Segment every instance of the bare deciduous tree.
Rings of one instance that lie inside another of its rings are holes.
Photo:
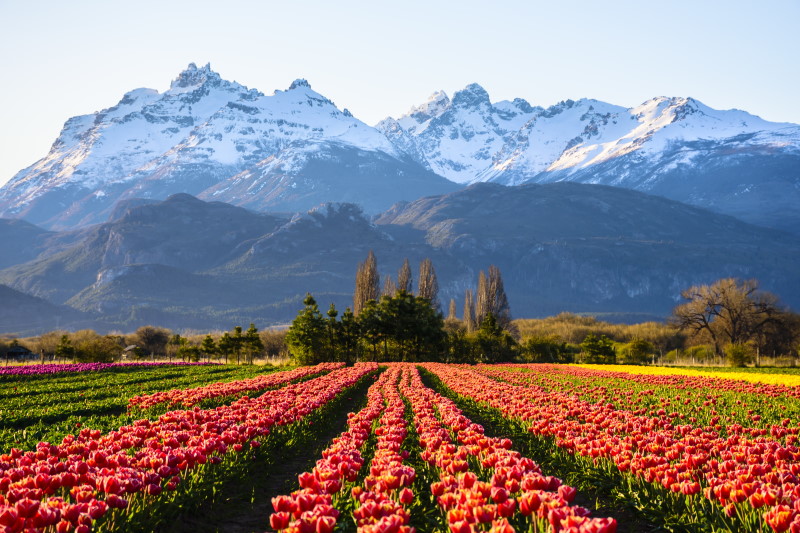
[[[438,308],[438,282],[432,262],[428,257],[421,262],[418,281],[418,296],[426,299],[431,302],[434,308]]]
[[[392,279],[391,275],[385,275],[384,282],[382,291],[382,295],[392,297],[398,292],[398,287]]]
[[[463,319],[467,332],[473,332],[476,328],[476,321],[475,306],[473,292],[471,289],[467,289],[465,293],[465,297],[463,313]]]
[[[412,292],[412,276],[411,269],[409,264],[409,260],[406,258],[397,275],[397,291],[404,291],[410,293]]]
[[[379,276],[377,268],[377,260],[373,251],[371,249],[365,262],[359,264],[357,271],[353,305],[353,311],[357,316],[369,300],[377,300],[379,296]]]
[[[764,328],[782,321],[784,313],[778,307],[776,297],[770,293],[759,291],[757,280],[740,280],[732,278],[724,278],[710,285],[698,285],[682,291],[681,296],[687,301],[673,309],[673,322],[681,328],[709,336],[718,354],[722,354],[724,347],[728,344],[739,345],[755,339]]]
[[[501,274],[499,268],[494,265],[490,265],[488,272],[488,281],[490,300],[489,309],[495,317],[499,326],[506,330],[511,330],[512,324],[510,309]]]
[[[491,265],[488,270],[488,275],[481,271],[479,273],[477,292],[477,300],[475,313],[476,325],[480,326],[486,318],[489,313],[493,315],[498,326],[516,335],[516,329],[512,322],[509,305],[502,278],[499,268],[495,265]]]
[[[451,298],[449,305],[447,320],[457,320],[457,309],[456,304],[456,300]]]
[[[484,271],[479,271],[475,308],[475,315],[476,327],[481,325],[490,311],[490,295],[488,282]]]

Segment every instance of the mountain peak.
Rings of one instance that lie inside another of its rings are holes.
[[[471,83],[461,90],[455,93],[452,100],[453,106],[460,107],[472,107],[477,106],[483,103],[490,104],[490,100],[488,92],[483,87],[476,83]]]
[[[417,106],[412,107],[404,116],[414,117],[419,123],[424,121],[441,114],[447,109],[451,102],[447,94],[443,91],[436,91],[429,96],[427,101]]]
[[[199,69],[195,63],[190,63],[186,69],[181,72],[171,85],[170,89],[194,87],[200,86],[208,82],[216,84],[221,81],[219,74],[211,70],[210,63],[208,63]]]
[[[311,89],[310,83],[305,79],[303,78],[299,78],[295,80],[294,80],[290,86],[288,90],[292,90],[303,87],[310,89]]]

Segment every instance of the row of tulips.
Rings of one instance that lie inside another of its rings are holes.
[[[410,456],[407,450],[401,450],[408,433],[405,417],[405,404],[398,390],[397,383],[401,373],[407,376],[407,370],[393,365],[387,373],[391,373],[390,386],[385,389],[384,396],[386,407],[375,430],[377,440],[373,457],[371,461],[368,474],[361,485],[352,489],[351,494],[357,503],[357,507],[353,513],[359,533],[412,533],[416,530],[409,525],[410,514],[407,508],[415,499],[411,487],[416,477],[416,469],[402,462]]]
[[[154,503],[162,490],[175,490],[186,475],[190,475],[202,465],[221,463],[226,454],[259,447],[274,426],[288,425],[300,420],[323,406],[378,367],[374,363],[365,363],[333,371],[317,378],[270,391],[255,399],[245,397],[229,405],[207,410],[170,411],[154,421],[143,419],[105,435],[96,430],[84,429],[77,435],[69,435],[58,445],[41,442],[33,452],[14,449],[0,456],[0,526],[7,532],[56,530],[61,533],[70,531],[89,532],[93,523],[112,509],[124,509],[135,500]]]
[[[78,431],[78,427],[87,424],[106,433],[142,417],[128,411],[128,400],[131,396],[176,388],[196,387],[213,382],[252,378],[263,373],[265,368],[254,365],[193,365],[167,367],[151,366],[80,373],[65,373],[36,376],[0,376],[0,454],[13,447],[33,450],[40,441],[59,442],[68,434]],[[144,416],[154,418],[168,409],[148,413]]]
[[[373,423],[384,411],[384,400],[385,390],[391,379],[397,380],[396,372],[383,372],[367,391],[367,405],[357,413],[348,413],[347,429],[333,440],[332,444],[322,452],[322,457],[311,471],[302,473],[298,477],[300,489],[287,496],[279,496],[272,499],[272,504],[275,511],[270,517],[270,524],[273,529],[287,533],[321,533],[333,531],[339,514],[333,506],[333,500],[347,485],[355,482],[364,462],[362,452],[371,433]]]
[[[493,532],[512,532],[516,529],[535,531],[613,533],[617,525],[613,518],[589,518],[589,510],[571,504],[576,494],[576,489],[563,484],[559,478],[544,476],[536,463],[513,450],[511,439],[490,437],[484,434],[483,427],[470,421],[452,401],[425,387],[416,368],[408,370],[408,379],[402,383],[402,392],[410,401],[420,445],[422,449],[421,456],[439,475],[439,481],[432,484],[431,489],[445,515],[450,531],[460,533],[480,532],[485,525]]]
[[[567,533],[587,532],[612,533],[617,529],[614,519],[589,519],[587,510],[570,504],[576,491],[552,476],[544,476],[534,462],[511,450],[511,440],[485,436],[482,427],[465,418],[452,401],[439,395],[424,385],[415,366],[398,364],[390,366],[371,390],[370,402],[366,409],[350,420],[360,419],[365,411],[373,412],[373,401],[386,405],[375,428],[376,449],[363,483],[349,490],[355,505],[353,517],[360,533],[413,533],[411,507],[416,499],[411,487],[419,474],[405,462],[410,453],[401,447],[408,442],[409,423],[405,417],[405,400],[409,404],[417,443],[411,449],[429,467],[430,493],[422,497],[433,497],[441,511],[441,529],[459,533],[486,531],[507,533],[517,530],[549,531]],[[326,451],[314,470],[298,476],[301,489],[288,496],[273,498],[274,512],[270,518],[271,528],[287,533],[333,532],[345,503],[342,495],[347,487],[340,481],[355,478],[357,473],[349,468],[331,468],[330,458],[337,455]],[[346,442],[353,455],[365,441],[344,439],[333,443]],[[359,462],[347,462],[354,467]]]
[[[720,528],[744,531],[800,531],[800,448],[762,436],[747,435],[741,426],[725,427],[725,437],[712,428],[694,427],[666,415],[650,417],[604,403],[588,402],[571,395],[528,385],[522,376],[484,367],[477,371],[435,364],[426,366],[454,392],[500,411],[508,418],[522,420],[533,434],[553,440],[558,447],[586,460],[587,468],[608,463],[624,475],[632,490],[647,491],[650,486],[662,487],[665,493],[681,496],[690,514],[707,523],[713,522]]]
[[[127,362],[125,363],[77,363],[55,364],[37,364],[8,366],[0,367],[0,375],[40,375],[61,373],[68,372],[90,372],[116,368],[145,367],[152,367],[216,365],[218,363],[194,362]]]
[[[294,381],[344,367],[344,363],[322,363],[315,366],[301,367],[291,370],[260,375],[253,378],[228,382],[216,382],[200,387],[168,390],[156,392],[151,394],[135,396],[129,399],[129,408],[149,409],[157,405],[163,404],[170,406],[192,407],[206,400],[240,395],[254,392],[258,392]]]

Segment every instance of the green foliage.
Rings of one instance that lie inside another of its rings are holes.
[[[616,354],[613,345],[613,341],[604,335],[598,337],[593,334],[589,334],[580,345],[582,352],[583,362],[587,363],[602,364],[612,364],[616,362]]]
[[[379,302],[372,300],[365,306],[358,318],[363,338],[371,350],[371,359],[383,361],[411,361],[438,360],[445,347],[444,321],[441,315],[434,307],[434,303],[427,298],[415,296],[400,289],[394,296],[384,295]]]
[[[382,361],[411,361],[438,360],[445,350],[446,338],[443,328],[443,319],[430,300],[399,290],[393,295],[383,295],[379,301],[372,299],[366,302],[359,315],[355,316],[349,308],[343,313],[341,320],[337,320],[338,312],[332,304],[325,319],[321,314],[316,302],[311,295],[306,295],[305,305],[293,322],[287,334],[286,341],[297,364],[314,364],[324,361],[338,361],[353,362],[359,359]]]
[[[269,366],[232,366],[211,365],[181,367],[167,366],[145,367],[120,367],[91,372],[32,375],[0,375],[0,449],[7,450],[13,447],[31,451],[39,441],[60,442],[66,434],[77,433],[83,426],[107,432],[142,418],[156,418],[161,412],[127,412],[128,401],[132,396],[177,388],[194,387],[216,382],[250,378],[263,373],[282,369]]]
[[[224,357],[225,363],[228,363],[229,357],[234,353],[235,349],[235,341],[228,332],[225,332],[220,339],[217,345],[217,353],[223,357]]]
[[[210,334],[204,338],[200,347],[201,353],[206,355],[207,358],[210,358],[217,354],[218,350],[216,343]]]
[[[119,359],[123,349],[117,340],[109,336],[101,336],[95,332],[90,330],[85,330],[77,333],[73,346],[74,346],[73,358],[76,362],[113,362]]]
[[[582,316],[570,313],[561,313],[557,315],[541,319],[519,319],[514,321],[520,332],[523,342],[530,337],[542,337],[557,336],[566,343],[578,345],[590,334],[599,335],[604,335],[617,342],[629,342],[637,338],[650,342],[658,349],[665,351],[683,347],[685,337],[678,329],[671,325],[657,322],[647,322],[635,324],[615,324],[602,321],[590,316]]]
[[[751,345],[746,343],[731,343],[726,345],[724,349],[729,366],[738,367],[743,367],[752,362],[753,358],[753,349]]]
[[[536,336],[530,337],[523,342],[520,347],[521,358],[524,362],[537,363],[573,363],[576,350],[573,346],[569,345],[556,335],[548,335],[546,336]]]
[[[242,342],[246,357],[248,363],[252,364],[256,354],[260,353],[264,349],[264,345],[258,333],[258,330],[252,322],[244,335]]]
[[[485,317],[479,329],[471,332],[463,322],[447,322],[447,343],[443,361],[453,363],[469,363],[467,364],[516,361],[520,356],[520,347],[510,333],[499,325],[491,311]]]
[[[517,344],[511,335],[499,325],[493,313],[489,311],[486,315],[475,337],[475,341],[477,345],[479,357],[479,362],[488,363],[511,362],[517,358]]]
[[[348,307],[342,315],[338,330],[339,336],[340,356],[342,361],[349,363],[355,362],[361,353],[361,327],[359,322],[349,307]]]
[[[655,349],[653,344],[643,339],[635,339],[630,342],[620,345],[618,349],[618,361],[624,364],[644,364],[651,362]]]
[[[65,360],[73,360],[75,357],[75,348],[72,344],[69,336],[65,334],[66,335],[62,335],[61,339],[55,350],[55,357]]]
[[[312,365],[325,361],[326,325],[315,300],[311,295],[307,294],[304,300],[304,307],[294,320],[286,336],[286,341],[295,363],[301,365]]]

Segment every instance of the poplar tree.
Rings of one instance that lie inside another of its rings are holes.
[[[420,266],[418,284],[418,296],[429,301],[436,310],[438,307],[438,283],[434,267],[430,259],[426,258],[421,262]]]
[[[465,292],[465,297],[463,313],[463,319],[467,332],[472,333],[477,327],[474,298],[472,289],[467,289]]]
[[[503,329],[515,334],[515,328],[512,321],[509,304],[499,268],[492,264],[488,270],[488,275],[480,271],[478,280],[476,308],[475,315],[476,326],[482,324],[488,315],[492,314],[498,326]]]
[[[482,270],[479,272],[475,306],[475,326],[482,324],[490,310],[489,298],[490,299],[488,282],[485,274]]]
[[[379,287],[379,276],[377,268],[377,260],[373,251],[371,249],[365,262],[359,264],[357,271],[353,304],[353,311],[355,315],[359,314],[370,300],[377,300],[380,294]]]
[[[233,342],[233,348],[236,355],[237,365],[241,364],[240,363],[241,350],[242,350],[244,343],[244,337],[242,333],[242,326],[234,326],[234,332],[231,338]]]
[[[410,294],[412,293],[412,275],[410,266],[408,258],[406,258],[397,275],[397,291],[404,291]]]
[[[453,320],[453,321],[457,320],[457,310],[456,303],[455,299],[451,299],[449,305],[447,320]]]
[[[391,277],[391,275],[385,275],[382,293],[383,296],[387,296],[392,297],[398,292],[398,286],[394,282]]]
[[[498,326],[507,331],[512,331],[513,327],[510,309],[501,274],[499,268],[494,265],[490,265],[488,272],[488,281],[490,300],[490,305],[489,309],[496,319]]]

